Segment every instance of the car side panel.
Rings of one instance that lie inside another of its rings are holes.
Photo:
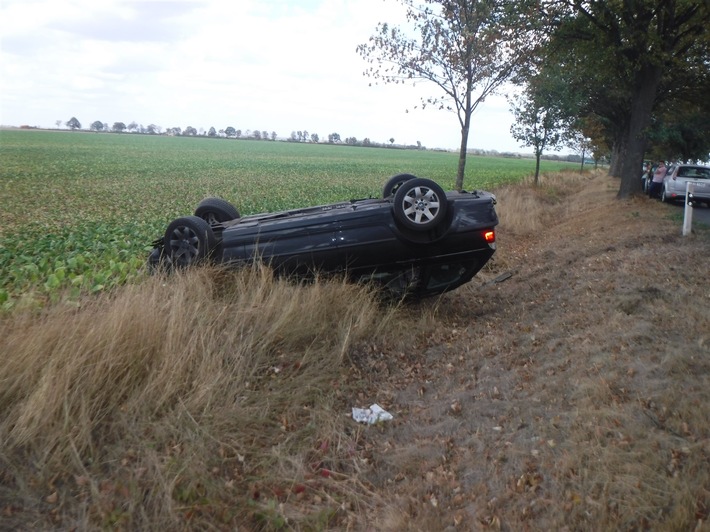
[[[337,215],[321,214],[317,218],[306,216],[295,219],[289,218],[272,220],[267,224],[251,222],[226,228],[222,235],[222,261],[227,262],[250,262],[260,259],[278,269],[295,273],[306,271],[314,268],[323,269],[331,269],[333,261],[338,259],[334,256],[335,244],[335,234],[338,224]]]

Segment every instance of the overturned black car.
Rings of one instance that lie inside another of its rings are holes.
[[[495,227],[498,221],[494,206],[496,202],[492,194],[480,191],[446,192],[435,182],[408,174],[398,174],[385,182],[381,199],[363,199],[299,209],[241,217],[234,206],[221,198],[207,198],[199,203],[193,216],[180,217],[170,223],[163,237],[155,241],[148,263],[155,268],[179,268],[205,261],[214,261],[236,266],[261,261],[273,267],[276,272],[287,275],[308,276],[318,272],[341,272],[353,280],[375,282],[397,297],[419,298],[439,294],[456,288],[469,281],[486,263],[495,251]]]

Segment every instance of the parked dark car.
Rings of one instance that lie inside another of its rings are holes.
[[[193,216],[178,217],[169,224],[163,237],[156,240],[148,262],[154,267],[183,267],[208,260],[237,266],[260,260],[286,275],[312,275],[317,272],[342,272],[354,281],[374,281],[395,295],[417,298],[439,294],[454,289],[471,280],[495,252],[495,227],[498,223],[493,194],[481,191],[445,192],[436,182],[401,173],[385,182],[381,198],[360,199],[326,205],[241,217],[235,207],[221,198],[207,198],[198,205]]]

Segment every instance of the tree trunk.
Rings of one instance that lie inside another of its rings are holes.
[[[463,122],[461,122],[461,109],[459,112],[459,120],[461,124],[461,140],[458,167],[455,188],[459,192],[463,189],[467,152],[468,138],[470,129],[471,117],[473,110],[471,104],[471,98],[472,82],[470,78],[469,78],[467,86],[468,90],[466,96],[466,101],[465,106],[463,109]]]
[[[621,177],[621,163],[624,157],[625,150],[623,147],[625,142],[624,138],[618,138],[613,144],[611,156],[611,162],[608,175],[612,177]]]
[[[455,189],[460,192],[463,188],[467,151],[468,138],[470,123],[470,116],[467,116],[461,131],[461,140],[457,173]]]
[[[626,151],[621,162],[621,183],[617,198],[625,198],[643,193],[640,178],[643,163],[646,144],[646,131],[651,122],[651,116],[661,75],[661,70],[658,66],[648,65],[641,68],[637,76],[636,93],[631,104],[631,112],[626,139]]]
[[[542,152],[542,150],[537,150],[535,151],[536,159],[536,164],[534,178],[534,185],[537,187],[539,183],[539,175],[540,163]]]
[[[585,160],[586,154],[586,150],[584,147],[582,150],[582,158],[581,156],[582,161],[581,162],[580,173],[583,173],[584,169]]]

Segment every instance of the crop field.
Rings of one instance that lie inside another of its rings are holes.
[[[174,217],[191,214],[199,201],[208,196],[220,196],[232,202],[243,215],[380,195],[383,182],[391,175],[405,172],[434,179],[446,189],[454,188],[458,154],[442,152],[202,138],[60,132],[4,130],[0,132],[0,304],[3,309],[39,304],[67,295],[101,291],[142,276],[151,241],[160,236]],[[533,159],[514,159],[469,157],[465,189],[488,189],[521,179],[534,171]],[[543,173],[571,167],[569,163],[542,161]]]

